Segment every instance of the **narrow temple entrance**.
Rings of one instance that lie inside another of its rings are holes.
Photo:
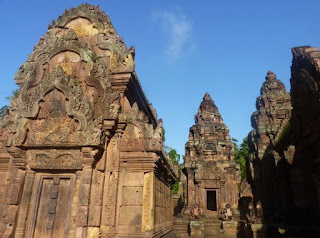
[[[217,211],[217,202],[216,191],[214,191],[210,190],[212,191],[207,191],[207,210],[216,211]]]
[[[71,204],[72,195],[74,183],[74,174],[39,174],[36,175],[34,190],[33,204],[31,204],[31,209],[29,226],[26,237],[43,238],[61,237],[62,238],[67,237],[67,233],[69,229],[69,224]]]

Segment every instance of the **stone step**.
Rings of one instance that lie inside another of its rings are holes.
[[[215,224],[221,224],[221,221],[217,220],[214,220],[210,221],[204,221],[205,226],[207,223],[208,225]]]

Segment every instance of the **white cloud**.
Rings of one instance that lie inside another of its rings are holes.
[[[192,21],[188,19],[182,12],[177,10],[171,11],[164,10],[162,11],[157,11],[152,14],[153,19],[156,23],[160,23],[163,29],[169,36],[169,44],[167,49],[167,53],[174,58],[179,58],[182,54],[184,47],[191,41],[192,27]]]

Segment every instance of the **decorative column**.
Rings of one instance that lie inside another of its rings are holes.
[[[91,229],[88,229],[88,218],[90,198],[90,194],[92,174],[92,164],[94,160],[92,150],[92,148],[87,147],[83,147],[82,150],[82,160],[83,168],[81,174],[79,193],[79,208],[77,218],[77,227],[76,237],[81,237],[85,236],[85,234],[89,235],[92,231]]]
[[[117,192],[118,191],[119,167],[119,150],[118,146],[119,140],[119,135],[114,135],[116,136],[112,137],[107,147],[107,153],[104,187],[102,206],[101,225],[101,229],[103,233],[109,237],[113,237],[115,233],[116,219]]]
[[[142,217],[142,224],[141,228],[142,232],[148,232],[153,230],[154,224],[154,172],[147,172],[149,173],[145,173],[144,177],[143,196]]]
[[[7,225],[7,229],[3,236],[4,237],[10,237],[14,229],[15,219],[18,212],[19,214],[17,224],[15,230],[15,237],[25,237],[26,227],[26,223],[28,216],[28,212],[35,175],[34,171],[30,170],[25,171],[26,169],[26,164],[25,160],[24,151],[16,147],[10,147],[7,151],[12,157],[12,162],[11,166],[13,166],[12,171],[10,174],[9,179],[8,189],[9,193],[7,199],[7,203],[4,210],[3,223]],[[18,207],[20,207],[19,212]]]
[[[194,203],[195,205],[195,189],[194,178],[195,180],[194,175],[194,169],[190,168],[187,168],[188,180],[188,205],[189,207],[193,206]]]

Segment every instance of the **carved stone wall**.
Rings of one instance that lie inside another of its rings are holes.
[[[157,178],[156,177],[155,184],[155,227],[159,230],[166,228],[172,225],[173,212],[172,203],[172,193],[169,187],[164,182]]]
[[[155,181],[162,180],[162,196],[167,202],[170,197],[170,189],[176,178],[176,171],[164,155],[162,137],[162,121],[157,119],[155,111],[149,103],[142,89],[134,69],[134,47],[128,49],[113,27],[108,16],[97,7],[85,4],[65,12],[49,25],[49,29],[34,48],[33,52],[19,70],[15,79],[20,88],[18,96],[11,100],[10,109],[0,121],[0,237],[126,237],[130,234],[136,237],[149,237],[160,234],[165,235],[172,231],[172,218],[168,215],[161,218],[161,226],[155,226],[154,213],[156,209],[155,197],[156,191]]]
[[[202,213],[217,215],[228,204],[237,209],[238,191],[238,185],[240,182],[240,174],[239,167],[235,164],[233,146],[230,139],[228,128],[224,123],[218,109],[207,92],[206,93],[195,117],[195,125],[190,128],[189,140],[186,144],[186,154],[184,166],[184,170],[187,176],[187,202],[190,209],[194,204],[198,205]],[[207,207],[208,200],[207,193],[211,191],[215,191],[216,195],[216,211],[210,211]]]
[[[320,138],[319,136],[320,128],[319,124],[320,120],[319,102],[320,64],[320,54],[319,49],[308,46],[298,47],[292,49],[293,57],[291,69],[291,99],[293,108],[291,121],[293,132],[292,144],[296,147],[296,152],[293,157],[292,172],[294,202],[296,207],[294,217],[299,223],[315,223],[319,224],[320,212],[320,157],[319,144]]]

